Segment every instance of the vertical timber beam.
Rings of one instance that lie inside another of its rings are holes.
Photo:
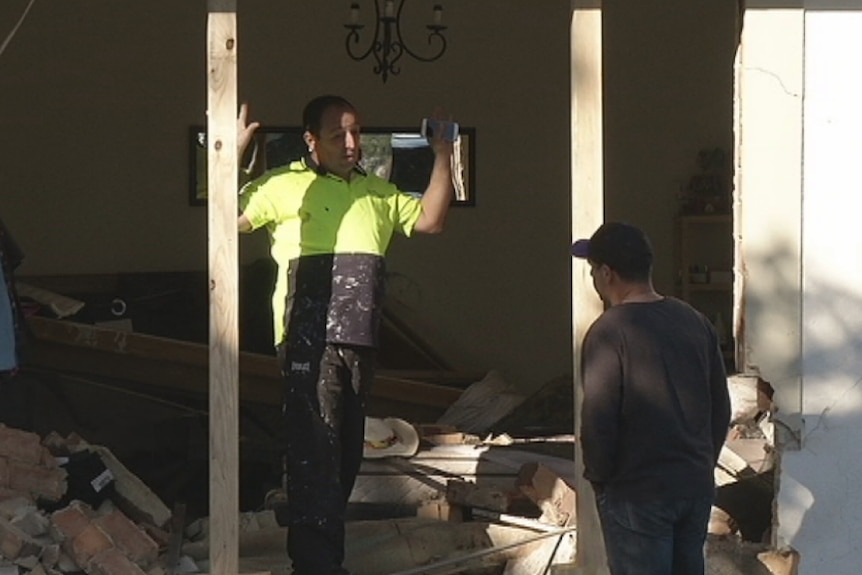
[[[603,222],[603,163],[602,0],[572,0],[571,47],[572,217],[572,238],[587,237]],[[576,444],[575,454],[577,505],[577,556],[575,573],[586,575],[604,574],[608,572],[603,540],[592,488],[583,477],[583,461],[580,446]],[[575,389],[575,421],[579,422],[583,396],[580,371],[580,353],[582,341],[588,327],[602,311],[601,303],[594,290],[587,265],[573,265],[572,275],[573,295],[573,325]]]
[[[236,0],[208,0],[207,65],[208,74],[207,127],[208,169],[208,246],[210,302],[209,415],[209,454],[210,572],[214,575],[236,575],[238,571],[238,459],[238,308],[237,187],[238,177],[236,113],[237,109],[237,75]]]

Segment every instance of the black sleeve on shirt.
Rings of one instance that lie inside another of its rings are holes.
[[[710,385],[712,408],[712,432],[714,456],[714,463],[718,462],[720,452],[726,440],[730,422],[731,410],[727,379],[724,363],[717,336],[713,330],[711,331],[715,341],[710,368]]]
[[[622,393],[622,367],[618,343],[605,331],[590,329],[583,342],[582,366],[583,400],[581,414],[580,443],[583,449],[584,477],[593,483],[600,484],[610,479],[614,472],[619,442]]]

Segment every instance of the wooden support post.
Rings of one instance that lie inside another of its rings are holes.
[[[238,571],[239,522],[238,455],[238,304],[237,191],[238,173],[236,116],[237,112],[237,73],[236,0],[208,0],[207,68],[208,72],[208,116],[207,137],[208,159],[208,242],[210,305],[209,414],[209,454],[210,572],[214,575],[236,575]]]
[[[589,237],[603,221],[603,167],[602,0],[572,0],[571,41],[572,123],[572,227],[574,238]],[[581,446],[577,444],[575,449],[578,536],[577,541],[577,573],[589,575],[607,573],[604,545],[592,488],[583,477],[583,464]],[[573,262],[573,332],[575,364],[575,405],[576,421],[580,420],[582,399],[579,363],[582,341],[588,327],[601,312],[601,304],[593,289],[589,267],[583,262]]]

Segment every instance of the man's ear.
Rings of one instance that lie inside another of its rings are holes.
[[[314,152],[315,139],[313,135],[310,131],[305,131],[303,134],[303,139],[307,146],[308,152]]]
[[[615,271],[606,264],[602,264],[599,269],[602,274],[607,282],[611,282],[614,278],[618,277]]]

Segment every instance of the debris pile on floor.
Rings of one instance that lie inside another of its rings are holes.
[[[166,541],[166,534],[155,521],[166,521],[171,514],[158,499],[103,448],[89,445],[74,435],[64,439],[54,433],[43,441],[37,434],[0,425],[0,554],[21,572],[42,575],[60,573],[83,572],[93,575],[155,575],[164,572],[159,565],[159,554]]]
[[[572,377],[559,377],[528,398],[520,397],[492,371],[434,423],[413,423],[421,444],[407,456],[364,459],[348,509],[346,567],[363,575],[382,575],[454,572],[487,575],[564,574],[574,560],[576,537]],[[160,575],[209,571],[208,517],[195,517],[186,528],[181,514],[172,511],[106,447],[90,444],[74,433],[64,438],[54,432],[44,436],[0,425],[0,554],[19,575],[55,575],[74,572],[95,575]],[[771,550],[767,542],[772,515],[750,517],[762,504],[771,505],[773,458],[768,389],[756,378],[732,377],[734,423],[716,471],[718,495],[707,547],[709,575],[791,575],[800,560],[793,550]],[[275,497],[270,508],[240,514],[239,545],[240,573],[290,574],[282,515],[289,502]]]
[[[756,376],[735,375],[728,378],[732,409],[731,429],[721,451],[715,472],[716,484],[716,500],[709,528],[710,534],[736,537],[744,541],[767,543],[770,539],[772,524],[772,508],[774,497],[774,469],[775,465],[774,432],[771,414],[774,409],[771,398],[772,392],[768,385]]]

